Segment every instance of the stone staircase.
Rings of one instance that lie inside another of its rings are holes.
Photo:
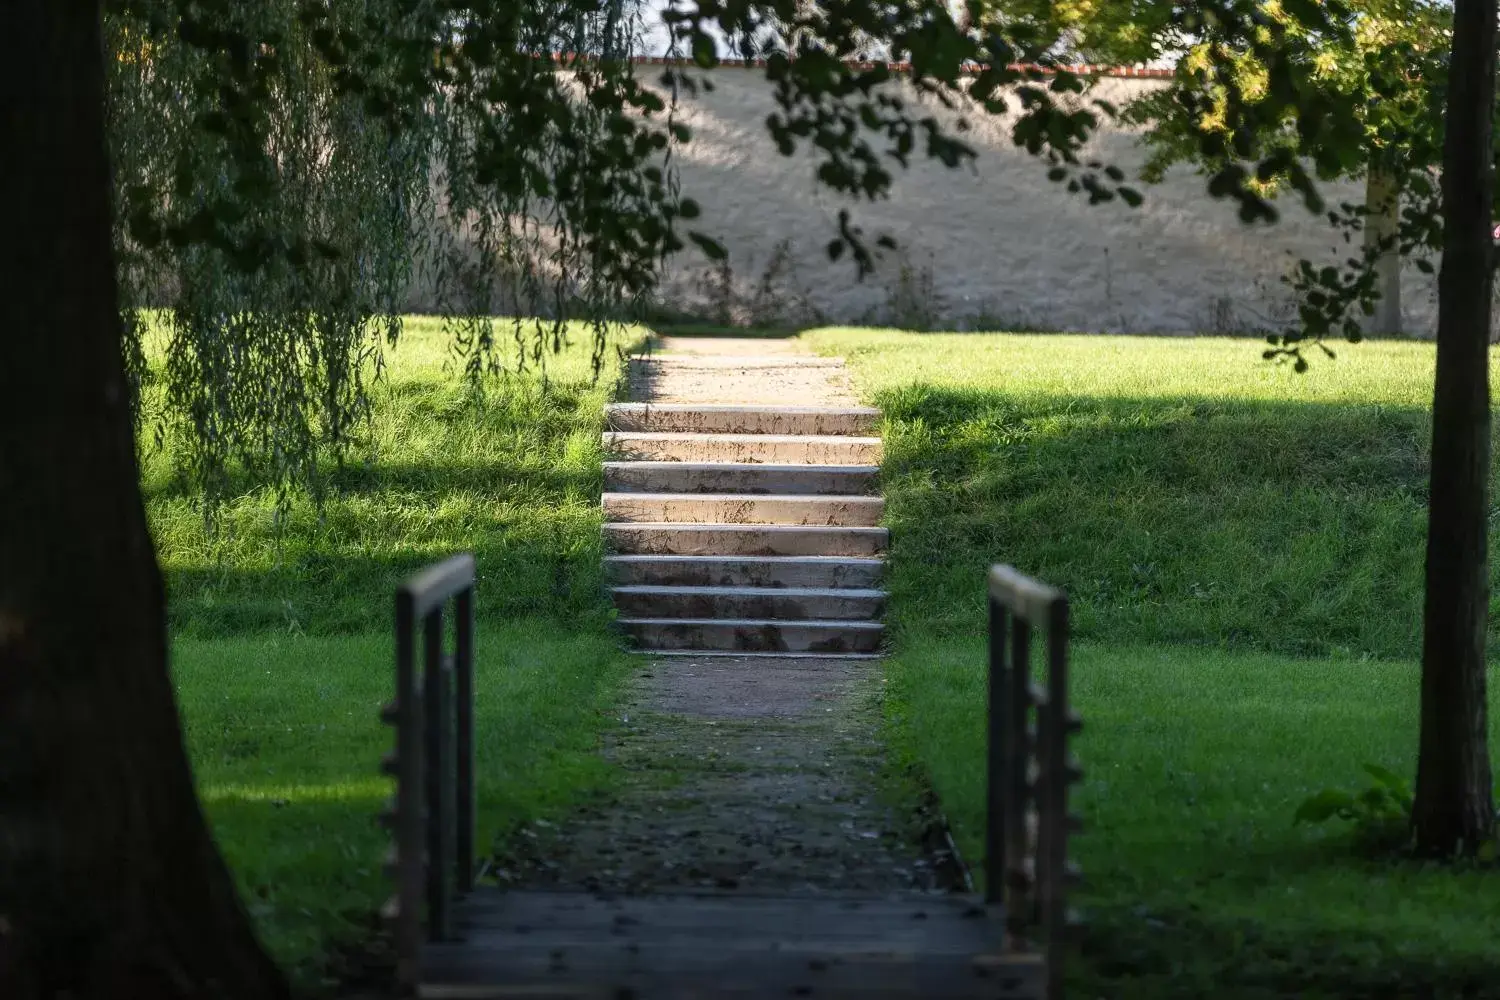
[[[877,483],[882,442],[875,435],[879,411],[845,404],[842,361],[791,355],[660,356],[632,361],[631,381],[635,393],[652,401],[614,404],[607,408],[604,509],[607,572],[621,626],[643,651],[672,655],[875,655],[881,644],[885,594],[879,587],[887,537]],[[784,405],[773,400],[789,396],[802,402],[832,395],[835,405]]]

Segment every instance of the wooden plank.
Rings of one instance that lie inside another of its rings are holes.
[[[456,597],[454,607],[455,629],[455,722],[456,850],[457,854],[456,889],[463,894],[473,890],[475,878],[476,805],[476,786],[474,724],[474,672],[475,592],[473,586],[463,589]]]
[[[1082,775],[1068,748],[1072,717],[1068,699],[1069,672],[1068,653],[1069,608],[1066,599],[1060,595],[1050,604],[1047,643],[1048,666],[1048,710],[1039,714],[1044,724],[1039,736],[1046,786],[1040,805],[1041,818],[1037,856],[1046,873],[1041,886],[1041,930],[1050,961],[1047,971],[1046,1000],[1062,1000],[1064,988],[1060,950],[1067,933],[1067,887],[1077,881],[1076,870],[1067,860],[1069,786]]]
[[[1055,603],[1066,600],[1062,591],[1020,574],[1014,567],[1007,565],[996,565],[990,570],[989,587],[991,596],[1005,604],[1013,613],[1039,626],[1051,627],[1051,609]]]
[[[1003,902],[1003,872],[1006,866],[1007,809],[1018,805],[1007,801],[1014,748],[1006,730],[1012,716],[1009,710],[1010,689],[1007,659],[1008,613],[1005,605],[992,596],[989,600],[988,651],[988,702],[986,804],[987,815],[984,864],[986,873],[985,896],[986,903],[997,904]]]
[[[443,652],[444,616],[440,605],[428,613],[423,620],[425,703],[428,710],[425,721],[427,741],[426,778],[427,805],[426,830],[428,861],[426,868],[426,902],[429,940],[443,940],[451,935],[451,902],[454,867],[455,826],[453,768],[452,662]]]
[[[478,889],[456,909],[457,929],[464,942],[428,945],[423,954],[425,994],[433,997],[632,996],[659,998],[711,996],[774,997],[813,994],[822,997],[1038,997],[1042,972],[1035,955],[994,955],[1000,941],[999,914],[970,896],[881,898],[859,897],[777,897],[735,893],[616,897],[560,892],[516,892]]]
[[[462,553],[425,568],[404,582],[398,590],[398,595],[403,595],[410,602],[412,613],[415,618],[425,617],[427,613],[441,605],[460,590],[474,585],[476,574],[474,556],[469,553]]]
[[[483,888],[459,905],[456,912],[457,927],[472,940],[477,933],[508,932],[523,926],[527,933],[558,931],[573,933],[674,933],[686,929],[707,938],[728,935],[769,936],[794,932],[797,936],[843,942],[887,935],[917,942],[930,941],[932,949],[966,954],[995,944],[996,915],[971,896],[843,897],[763,896],[745,893],[707,893],[613,897],[571,892],[504,892]]]
[[[825,951],[804,943],[797,948],[753,947],[750,942],[701,941],[686,933],[672,942],[639,941],[623,935],[612,940],[593,935],[572,944],[546,940],[529,943],[515,935],[498,949],[495,942],[428,946],[423,994],[436,997],[579,996],[628,996],[663,998],[712,996],[775,997],[802,995],[849,997],[961,998],[1038,997],[1043,966],[1036,955],[998,955],[987,952],[939,955],[913,951],[872,950],[862,953]]]
[[[1031,622],[1013,606],[1010,627],[1010,656],[1007,680],[1009,686],[1004,729],[1009,745],[1006,757],[1005,831],[1003,903],[1008,916],[1007,931],[1011,938],[1019,939],[1025,935],[1034,916],[1034,881],[1016,877],[1032,854],[1026,835],[1026,817],[1035,804],[1035,784],[1031,771],[1035,765],[1028,739],[1029,721],[1032,713],[1029,697],[1031,685]],[[992,592],[992,599],[1001,599]]]
[[[397,807],[394,837],[397,871],[395,876],[397,901],[391,930],[396,959],[397,985],[410,991],[420,981],[420,950],[422,946],[421,909],[423,888],[425,843],[424,822],[424,742],[421,694],[417,681],[415,641],[416,615],[411,592],[402,588],[395,596],[395,723],[397,728],[394,755]]]

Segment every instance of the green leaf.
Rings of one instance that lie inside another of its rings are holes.
[[[1136,189],[1129,187],[1119,187],[1117,192],[1123,201],[1129,206],[1133,208],[1139,207],[1143,202],[1143,197]]]
[[[1362,768],[1383,787],[1388,791],[1404,810],[1410,811],[1413,801],[1412,794],[1409,784],[1397,774],[1379,765],[1367,763]]]
[[[1333,818],[1342,810],[1351,809],[1355,802],[1349,794],[1335,789],[1326,789],[1303,801],[1295,813],[1294,824],[1307,823],[1321,823]]]
[[[695,219],[700,217],[701,213],[701,208],[696,200],[689,198],[682,198],[678,206],[680,216],[685,219]]]
[[[836,261],[840,259],[846,248],[844,241],[838,237],[829,241],[826,248],[826,251],[830,261]]]
[[[717,52],[715,43],[711,36],[700,30],[694,36],[692,42],[692,54],[694,62],[701,68],[711,68],[717,64]]]
[[[728,255],[727,250],[717,241],[697,231],[690,231],[687,235],[692,242],[698,246],[709,260],[717,262],[727,259]]]

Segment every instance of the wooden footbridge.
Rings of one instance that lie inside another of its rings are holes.
[[[1069,924],[1065,889],[1075,878],[1066,857],[1068,837],[1077,828],[1067,809],[1068,788],[1080,778],[1067,746],[1081,724],[1068,707],[1068,605],[1063,594],[1000,565],[990,572],[988,780],[985,893],[863,898],[832,894],[760,896],[734,892],[617,896],[580,892],[510,891],[477,885],[475,852],[474,651],[474,560],[462,554],[426,569],[398,589],[396,600],[396,696],[381,715],[396,731],[396,746],[383,765],[396,780],[396,798],[383,818],[395,835],[388,867],[397,889],[383,911],[393,933],[399,986],[406,996],[481,1000],[515,998],[683,1000],[687,998],[880,997],[1056,1000],[1063,995],[1061,952]],[[1032,679],[1032,634],[1040,634],[1048,668],[1044,687]]]

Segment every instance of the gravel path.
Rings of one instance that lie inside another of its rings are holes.
[[[753,656],[665,656],[643,661],[604,751],[623,773],[612,801],[585,808],[562,827],[540,824],[523,830],[499,865],[502,885],[632,892],[695,888],[775,892],[937,892],[951,887],[956,871],[945,853],[923,849],[933,838],[912,815],[881,800],[879,776],[885,760],[879,735],[882,670],[878,659]],[[660,401],[842,405],[854,402],[842,365],[818,365],[793,341],[716,338],[662,338],[655,353],[703,358],[702,364],[633,365],[633,398]],[[735,364],[734,355],[758,355],[758,363]],[[767,364],[768,356],[783,356],[789,365]]]
[[[943,891],[945,859],[923,852],[915,823],[880,800],[877,782],[884,758],[878,737],[880,672],[879,661],[719,657],[658,658],[639,674],[606,753],[624,772],[614,801],[584,810],[564,827],[545,826],[526,829],[501,871],[502,884],[627,892],[706,888],[772,892],[852,892]]]

